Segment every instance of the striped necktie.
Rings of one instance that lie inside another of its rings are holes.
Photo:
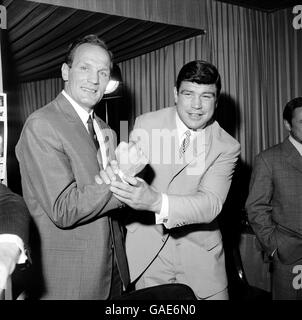
[[[187,149],[189,145],[190,141],[190,138],[191,132],[192,131],[188,130],[185,132],[185,136],[180,147],[179,154],[179,156],[181,159]]]

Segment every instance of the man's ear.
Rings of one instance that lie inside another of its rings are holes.
[[[68,81],[69,73],[69,69],[70,69],[68,65],[65,63],[64,62],[61,68],[61,71],[62,77],[64,81]]]
[[[282,121],[284,122],[284,125],[289,132],[291,131],[291,127],[290,123],[286,120]]]
[[[178,98],[178,93],[176,87],[174,87],[174,98],[175,104],[177,104]]]

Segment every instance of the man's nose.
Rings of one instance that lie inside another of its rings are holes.
[[[193,97],[192,103],[192,107],[198,109],[202,107],[202,103],[201,98],[197,95]]]
[[[88,81],[94,84],[98,84],[99,82],[99,77],[98,72],[93,72],[93,71],[89,73],[88,77]]]

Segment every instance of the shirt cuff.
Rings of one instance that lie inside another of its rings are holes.
[[[21,253],[18,259],[17,264],[22,264],[26,262],[27,258],[25,251],[23,240],[18,236],[13,234],[1,234],[0,237],[0,242],[2,243],[7,242],[11,243],[15,243],[19,249],[20,249]]]
[[[168,222],[169,204],[168,196],[166,194],[162,193],[162,203],[160,212],[157,214],[155,214],[155,220],[156,224],[163,224]]]

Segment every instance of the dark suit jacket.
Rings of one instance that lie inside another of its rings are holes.
[[[14,234],[19,236],[23,241],[26,248],[28,244],[29,230],[29,226],[30,216],[28,210],[24,201],[22,197],[14,193],[8,188],[4,185],[0,183],[0,235],[5,233],[10,234]]]
[[[250,184],[250,192],[246,204],[248,215],[251,226],[267,254],[270,255],[277,249],[276,253],[281,262],[285,264],[291,264],[302,258],[302,157],[290,141],[287,139],[282,143],[277,145],[259,154],[256,158]]]
[[[98,174],[101,167],[101,157],[97,157],[97,150],[83,123],[72,106],[63,95],[59,94],[57,98],[49,104],[30,115],[25,124],[16,148],[16,154],[19,161],[22,180],[23,195],[37,228],[35,243],[40,245],[36,250],[36,264],[41,263],[41,275],[44,286],[41,299],[108,299],[110,288],[112,265],[112,243],[107,212],[118,207],[121,203],[113,197],[107,185],[98,185],[93,178]],[[97,119],[100,128],[109,136],[110,150],[110,158],[114,157],[115,137],[108,127],[101,119]]]

